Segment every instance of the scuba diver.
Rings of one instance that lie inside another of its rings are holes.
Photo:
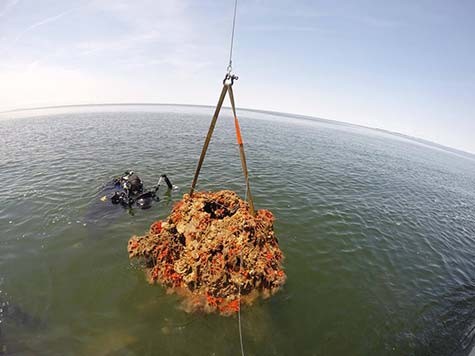
[[[138,208],[145,209],[150,208],[154,200],[159,202],[158,194],[159,188],[163,181],[165,182],[169,190],[173,190],[173,185],[165,174],[161,175],[155,187],[151,190],[145,190],[142,181],[134,171],[126,171],[123,176],[114,179],[113,183],[117,189],[110,198],[113,204],[120,204],[125,207],[130,208],[135,204]]]

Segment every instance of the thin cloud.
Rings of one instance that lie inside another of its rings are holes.
[[[3,9],[1,10],[0,11],[0,17],[2,17],[12,8],[18,4],[20,0],[11,0],[7,1]]]
[[[163,37],[160,31],[154,30],[144,33],[129,35],[117,39],[98,41],[87,41],[78,43],[75,47],[80,51],[80,54],[87,55],[103,51],[125,51],[135,47],[137,47],[158,41]]]
[[[48,17],[33,24],[29,26],[22,31],[14,38],[13,43],[15,43],[21,39],[25,34],[33,30],[46,24],[54,22],[69,14],[77,9],[77,7],[70,9],[62,12],[56,15]]]

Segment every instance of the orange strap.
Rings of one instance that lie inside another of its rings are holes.
[[[243,145],[243,141],[242,139],[240,127],[237,116],[234,116],[234,120],[236,132],[237,142],[239,145]]]

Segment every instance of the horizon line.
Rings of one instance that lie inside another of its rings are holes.
[[[291,117],[293,116],[300,119],[315,120],[362,128],[373,130],[396,136],[405,138],[420,144],[424,144],[456,154],[469,155],[473,160],[475,157],[475,153],[458,148],[448,146],[426,139],[413,136],[398,132],[376,127],[372,127],[348,122],[331,119],[327,119],[319,117],[287,112],[279,112],[271,110],[247,108],[241,107],[240,110],[261,113],[265,113],[280,116]],[[51,105],[11,109],[0,111],[0,115],[4,114],[27,111],[55,109],[81,107],[106,106],[178,106],[191,107],[214,108],[214,105],[174,103],[130,102],[124,103],[99,103],[77,104]],[[228,106],[222,106],[226,109],[232,109]]]

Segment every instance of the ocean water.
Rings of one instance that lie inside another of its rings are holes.
[[[475,159],[374,130],[320,120],[242,110],[240,118],[256,208],[270,209],[276,217],[275,230],[285,257],[288,280],[281,293],[241,310],[245,355],[470,355],[475,333]],[[187,313],[179,309],[179,298],[145,282],[144,273],[129,264],[126,247],[130,235],[144,233],[152,221],[167,216],[174,202],[188,191],[213,109],[198,107],[151,106],[103,107],[28,112],[3,115],[0,121],[0,250],[0,354],[15,355],[240,355],[237,318]],[[230,113],[226,110],[219,120],[197,185],[200,190],[232,189],[244,196],[245,188]],[[169,194],[161,193],[162,200],[150,210],[129,212],[99,200],[104,184],[127,169],[134,169],[149,187],[165,172],[179,189]]]

